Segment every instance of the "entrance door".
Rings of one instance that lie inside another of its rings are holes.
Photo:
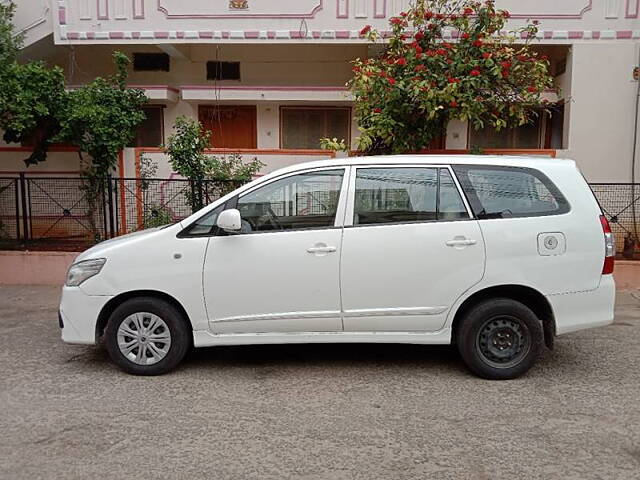
[[[256,111],[256,106],[236,106],[226,105],[222,106],[214,105],[201,105],[199,108],[199,120],[205,129],[212,132],[211,139],[211,147],[218,148],[244,148],[253,149],[257,148]]]
[[[211,329],[216,333],[313,332],[342,331],[340,304],[339,271],[342,234],[341,222],[344,200],[340,202],[344,168],[333,168],[294,174],[277,179],[239,196],[237,206],[243,223],[240,233],[212,236],[208,245],[203,275],[205,300]]]
[[[471,218],[448,168],[409,166],[395,167],[357,168],[343,235],[341,270],[341,287],[345,331],[436,331],[443,327],[449,309],[461,294],[481,280],[484,270],[484,245],[478,222]]]

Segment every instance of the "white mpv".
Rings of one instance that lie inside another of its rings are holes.
[[[102,242],[79,255],[71,267],[62,294],[59,317],[64,342],[95,345],[102,337],[113,361],[127,372],[145,375],[161,374],[175,367],[191,347],[252,344],[364,342],[430,344],[455,344],[470,371],[489,379],[509,379],[523,374],[532,366],[545,344],[551,348],[556,335],[612,323],[615,292],[613,276],[614,240],[608,224],[586,181],[571,160],[481,156],[425,156],[407,155],[322,161],[289,166],[245,185],[180,222]]]

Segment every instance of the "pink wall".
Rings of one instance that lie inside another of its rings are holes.
[[[11,285],[63,285],[68,268],[78,254],[78,252],[42,252],[0,251],[0,284]]]

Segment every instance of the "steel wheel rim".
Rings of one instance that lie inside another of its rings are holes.
[[[520,363],[530,351],[531,345],[531,336],[528,327],[517,317],[506,315],[497,315],[484,322],[476,337],[476,347],[483,361],[491,367],[503,369],[510,368]]]
[[[146,366],[155,364],[161,361],[168,353],[171,346],[171,333],[166,323],[161,318],[154,314],[147,312],[138,312],[126,317],[121,323],[117,332],[117,341],[119,349],[122,355],[133,363]]]

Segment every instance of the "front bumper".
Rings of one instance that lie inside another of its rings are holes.
[[[59,321],[62,331],[62,341],[75,344],[94,344],[97,342],[96,327],[98,317],[100,312],[106,303],[112,298],[112,296],[96,296],[88,295],[79,287],[68,287],[63,287],[59,311]]]
[[[553,310],[556,323],[556,334],[563,334],[585,329],[608,325],[613,323],[614,317],[615,295],[615,283],[612,275],[603,275],[599,287],[589,291],[551,295],[547,296]]]

